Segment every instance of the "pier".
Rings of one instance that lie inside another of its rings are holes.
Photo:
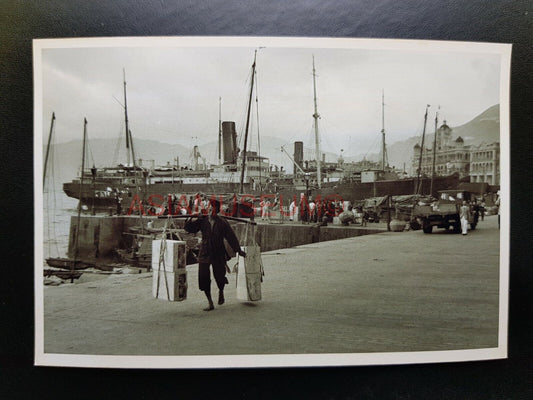
[[[365,228],[359,225],[351,225],[347,227],[333,224],[326,226],[317,226],[317,224],[303,224],[298,221],[292,222],[287,219],[282,223],[273,219],[272,223],[258,222],[256,226],[256,241],[263,251],[267,251],[332,240],[378,233],[386,231],[386,225],[369,223]],[[82,259],[112,261],[115,256],[115,249],[128,247],[127,239],[122,233],[133,227],[140,227],[140,216],[127,216],[83,215],[80,220],[80,230],[78,242],[78,256]],[[77,217],[72,217],[70,227],[69,253],[72,257],[74,238],[76,233]],[[148,221],[152,221],[154,228],[162,228],[167,220],[154,217],[143,217],[144,227]],[[246,224],[230,222],[238,237],[243,237]],[[184,219],[177,219],[173,222],[179,227],[183,227]]]
[[[197,264],[187,266],[189,287],[187,301],[168,302],[152,298],[152,273],[112,275],[104,279],[44,288],[44,353],[112,355],[214,355],[344,353],[426,351],[490,348],[498,346],[499,290],[499,231],[496,216],[489,216],[466,236],[440,230],[425,235],[422,231],[390,232],[326,241],[263,252],[262,257],[265,273],[262,289],[263,301],[243,303],[235,299],[235,273],[228,275],[229,284],[226,288],[226,303],[209,313],[202,312],[206,299],[197,286]],[[309,226],[298,225],[291,234],[297,236],[298,230],[310,230]],[[327,227],[328,236],[343,227]],[[233,266],[235,258],[228,263]]]

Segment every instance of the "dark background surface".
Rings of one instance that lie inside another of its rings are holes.
[[[375,1],[239,1],[235,0],[189,1],[64,0],[34,1],[3,0],[0,4],[0,35],[1,117],[0,124],[2,224],[2,253],[0,285],[0,312],[2,332],[0,338],[0,398],[100,397],[105,398],[205,398],[206,391],[214,397],[247,399],[289,397],[396,399],[429,398],[456,399],[522,399],[533,398],[531,291],[531,263],[528,252],[532,245],[530,191],[532,167],[532,73],[533,3],[529,1],[478,0],[464,1],[391,0]],[[402,366],[184,371],[162,371],[79,369],[33,367],[34,312],[33,293],[33,125],[32,38],[120,36],[147,36],[184,35],[350,37],[419,39],[513,43],[511,94],[511,273],[509,344],[509,359],[495,361]]]

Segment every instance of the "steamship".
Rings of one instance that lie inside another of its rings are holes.
[[[236,144],[236,136],[235,123],[231,121],[222,122],[223,152],[224,156],[223,163],[207,168],[199,163],[200,153],[196,145],[193,150],[193,165],[184,167],[169,164],[161,167],[147,167],[137,164],[120,164],[113,167],[85,169],[80,177],[63,184],[63,190],[67,196],[81,200],[81,204],[90,209],[101,210],[116,206],[118,199],[129,206],[135,194],[141,200],[160,204],[170,194],[178,196],[190,196],[200,192],[209,195],[225,195],[241,193],[256,195],[263,193],[274,193],[290,183],[293,187],[292,181],[286,177],[285,171],[270,171],[269,158],[258,155],[255,151],[239,151]],[[246,158],[244,174],[242,174],[243,157]]]

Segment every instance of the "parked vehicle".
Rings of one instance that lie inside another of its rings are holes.
[[[413,211],[413,215],[422,227],[424,233],[431,233],[434,226],[441,228],[448,229],[452,228],[454,232],[458,233],[461,231],[460,214],[460,208],[463,201],[472,202],[476,201],[473,193],[463,190],[442,190],[438,192],[439,196],[437,201],[430,205],[416,205]],[[471,210],[469,223],[472,230],[476,228],[478,214],[471,205]]]

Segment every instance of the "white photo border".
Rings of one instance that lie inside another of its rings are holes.
[[[182,368],[186,369],[207,368],[234,368],[380,365],[437,363],[501,359],[507,357],[508,347],[508,333],[510,234],[510,88],[511,44],[470,42],[388,39],[258,37],[257,37],[108,37],[102,38],[50,39],[34,39],[33,44],[34,103],[34,214],[35,264],[34,269],[35,291],[35,366],[87,367],[94,368]],[[432,51],[494,54],[500,56],[500,185],[501,208],[499,296],[499,316],[498,347],[484,349],[416,352],[308,354],[197,356],[114,356],[92,355],[54,354],[44,352],[43,240],[43,192],[42,175],[43,161],[42,157],[43,135],[43,50],[55,48],[136,47],[150,47],[154,46],[193,47],[267,47],[355,49],[410,51]]]

